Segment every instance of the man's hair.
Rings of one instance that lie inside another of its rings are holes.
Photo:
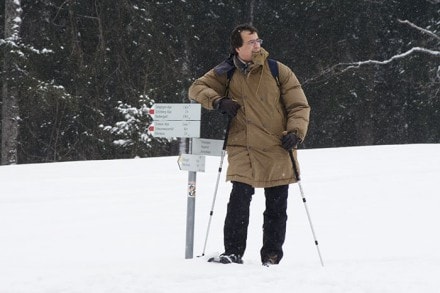
[[[240,24],[235,27],[231,33],[230,38],[230,53],[234,55],[236,54],[236,53],[235,49],[240,47],[243,45],[243,41],[241,36],[241,32],[244,31],[248,31],[251,33],[258,33],[257,29],[253,26],[249,24]]]

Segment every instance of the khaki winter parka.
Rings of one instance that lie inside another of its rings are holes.
[[[254,53],[252,64],[244,70],[240,70],[235,56],[233,64],[237,67],[230,81],[228,97],[232,99],[241,105],[237,114],[231,121],[227,146],[228,161],[227,180],[246,183],[254,187],[271,187],[297,182],[292,166],[292,162],[288,153],[281,145],[281,139],[285,131],[295,133],[303,142],[308,128],[310,108],[300,84],[293,72],[285,65],[278,61],[280,88],[278,85],[269,68],[267,59],[270,54],[262,48],[259,53]],[[212,110],[215,101],[223,97],[226,89],[227,77],[224,62],[195,81],[189,89],[189,98],[199,102],[205,108]],[[296,150],[294,156],[296,160]]]

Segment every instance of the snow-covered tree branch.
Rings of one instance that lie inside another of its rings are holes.
[[[440,58],[440,51],[432,50],[420,47],[413,47],[405,52],[400,54],[395,55],[386,60],[368,60],[356,62],[348,63],[342,63],[334,65],[329,71],[334,72],[343,73],[351,69],[356,69],[364,65],[385,65],[397,60],[404,58],[410,55],[418,52],[432,55]],[[338,69],[342,67],[339,71]]]
[[[440,40],[440,36],[439,36],[433,32],[427,29],[422,28],[407,20],[404,20],[398,19],[399,22],[405,24],[407,24],[412,27],[422,32],[423,33],[428,35],[438,40]]]
[[[312,78],[305,81],[304,84],[316,82],[314,81],[318,80],[325,79],[331,76],[339,75],[348,71],[351,70],[360,68],[361,66],[372,65],[385,65],[400,59],[403,59],[413,54],[418,53],[426,54],[431,55],[435,57],[440,57],[440,49],[432,49],[421,47],[412,47],[412,48],[402,53],[394,55],[389,58],[385,60],[367,60],[355,62],[341,63],[336,64],[324,70],[317,76]],[[401,20],[397,20],[401,23],[407,24],[412,27],[425,34],[437,40],[440,40],[440,36],[431,31],[427,29],[422,28],[407,20]]]

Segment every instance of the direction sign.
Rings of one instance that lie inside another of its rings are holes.
[[[172,137],[200,137],[200,121],[154,121],[148,128],[149,133],[155,137],[171,138]]]
[[[163,104],[159,103],[154,105],[149,109],[149,113],[153,120],[155,121],[186,120],[201,120],[201,104],[192,103],[192,104],[187,103],[183,104]]]
[[[197,138],[193,138],[195,139],[192,139],[192,154],[206,155],[215,156],[221,156],[224,141],[222,140],[208,139]]]
[[[195,172],[205,172],[205,156],[201,155],[185,154],[181,154],[178,159],[178,164],[180,169]]]

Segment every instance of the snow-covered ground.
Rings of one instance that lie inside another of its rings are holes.
[[[283,261],[279,266],[261,267],[259,256],[262,234],[263,190],[258,188],[252,202],[248,246],[243,265],[226,265],[206,263],[207,257],[222,252],[222,226],[231,185],[225,182],[223,171],[205,257],[196,258],[202,251],[212,200],[219,161],[219,157],[207,157],[207,173],[197,173],[196,217],[194,259],[185,260],[185,240],[187,197],[187,172],[178,170],[177,157],[0,166],[0,293],[7,293],[100,293],[243,292],[336,292],[394,292],[440,293],[440,238],[438,230],[440,219],[440,144],[422,144],[302,150],[298,154],[302,169],[302,183],[325,264],[321,267],[297,184],[290,187],[288,230]]]

